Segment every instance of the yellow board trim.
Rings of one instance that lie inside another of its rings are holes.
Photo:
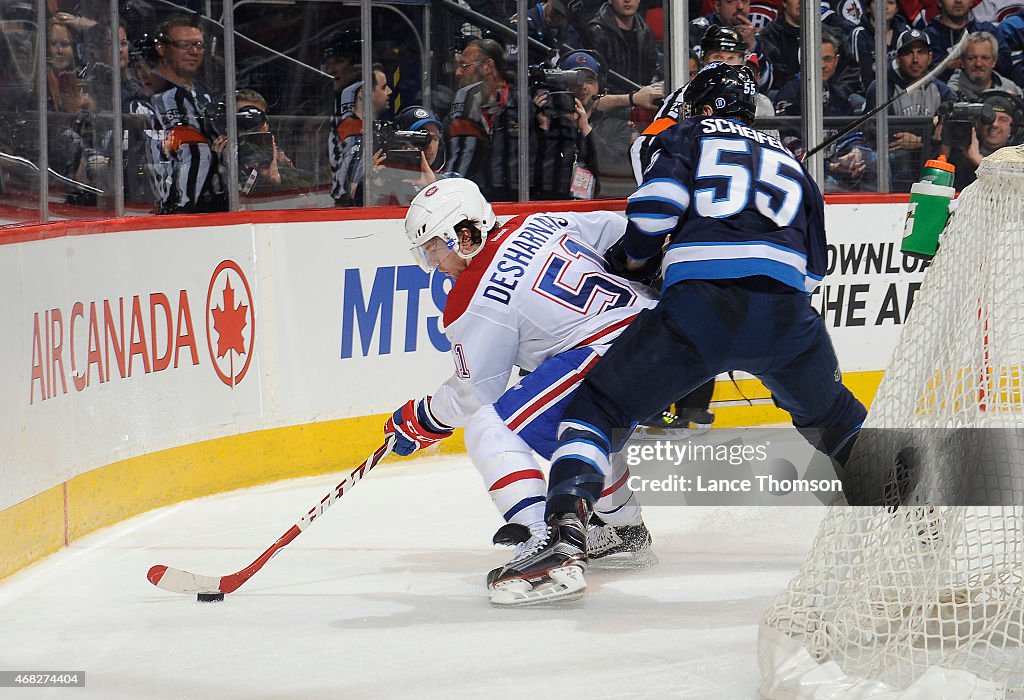
[[[712,401],[712,409],[716,416],[715,427],[734,427],[781,423],[789,423],[791,419],[788,413],[774,406],[770,393],[758,379],[743,379],[737,381],[735,386],[730,380],[717,380]],[[843,382],[858,399],[867,406],[871,404],[879,386],[883,371],[867,371],[843,374]],[[754,405],[745,405],[748,400]]]
[[[355,468],[380,445],[385,414],[272,429],[205,441],[127,459],[88,472],[0,512],[0,580],[92,532],[148,511],[185,500],[289,478],[347,471]],[[771,405],[768,392],[758,380],[740,380],[739,390],[728,381],[718,381],[713,400],[717,427],[746,426],[790,421],[787,413]],[[874,397],[883,372],[863,372],[844,375],[844,382],[867,406]],[[461,430],[441,445],[442,454],[465,452]],[[743,401],[746,396],[754,405],[721,404]],[[281,523],[282,531],[291,523]]]
[[[64,506],[63,485],[59,485],[0,512],[0,579],[5,577],[58,550],[65,545],[64,530]]]

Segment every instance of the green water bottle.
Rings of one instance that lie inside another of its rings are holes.
[[[901,251],[905,254],[920,258],[931,259],[937,251],[939,236],[944,229],[948,218],[949,206],[956,194],[953,186],[955,166],[947,162],[943,154],[936,159],[927,161],[923,170],[921,180],[912,186],[909,207],[905,222]]]

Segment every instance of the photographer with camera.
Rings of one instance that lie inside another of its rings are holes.
[[[1021,144],[1024,140],[1024,102],[1018,96],[1002,91],[988,91],[981,94],[977,103],[954,103],[943,105],[939,115],[940,119],[935,137],[943,142],[939,152],[947,156],[948,161],[955,166],[954,188],[958,191],[975,181],[977,168],[983,158],[1006,146]]]
[[[432,111],[421,105],[413,105],[403,109],[396,117],[393,124],[389,122],[378,123],[375,135],[375,142],[380,148],[374,153],[371,180],[374,196],[372,201],[367,201],[366,205],[408,205],[421,189],[441,178],[457,176],[453,173],[441,173],[446,161],[446,150],[443,142],[442,125]],[[365,200],[361,188],[357,188],[356,199]]]
[[[278,147],[275,136],[271,131],[266,99],[256,90],[245,88],[236,91],[236,119],[238,138],[238,165],[241,193],[246,196],[278,189],[289,189],[308,188],[314,184],[314,179],[310,174],[295,167],[290,158]]]
[[[578,50],[565,56],[557,70],[534,68],[531,74],[531,82],[534,87],[536,150],[531,192],[535,199],[589,199],[595,197],[626,197],[635,189],[629,160],[630,126],[623,115],[612,112],[598,112],[595,108],[602,96],[606,69],[601,57],[593,51]]]

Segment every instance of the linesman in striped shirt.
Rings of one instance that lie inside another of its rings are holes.
[[[206,46],[202,32],[190,17],[175,14],[161,25],[157,38],[156,50],[160,60],[156,72],[169,86],[152,97],[156,123],[156,133],[160,142],[156,167],[160,214],[214,212],[228,210],[221,152],[226,141],[203,127],[202,112],[214,101],[211,91],[194,79],[203,64]]]

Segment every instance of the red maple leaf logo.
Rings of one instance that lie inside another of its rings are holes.
[[[244,338],[242,332],[247,322],[248,307],[240,303],[235,308],[234,291],[230,284],[230,280],[227,280],[225,288],[222,292],[223,306],[213,308],[212,313],[214,321],[214,328],[218,332],[217,349],[217,357],[224,357],[230,349],[241,355],[245,354]]]

